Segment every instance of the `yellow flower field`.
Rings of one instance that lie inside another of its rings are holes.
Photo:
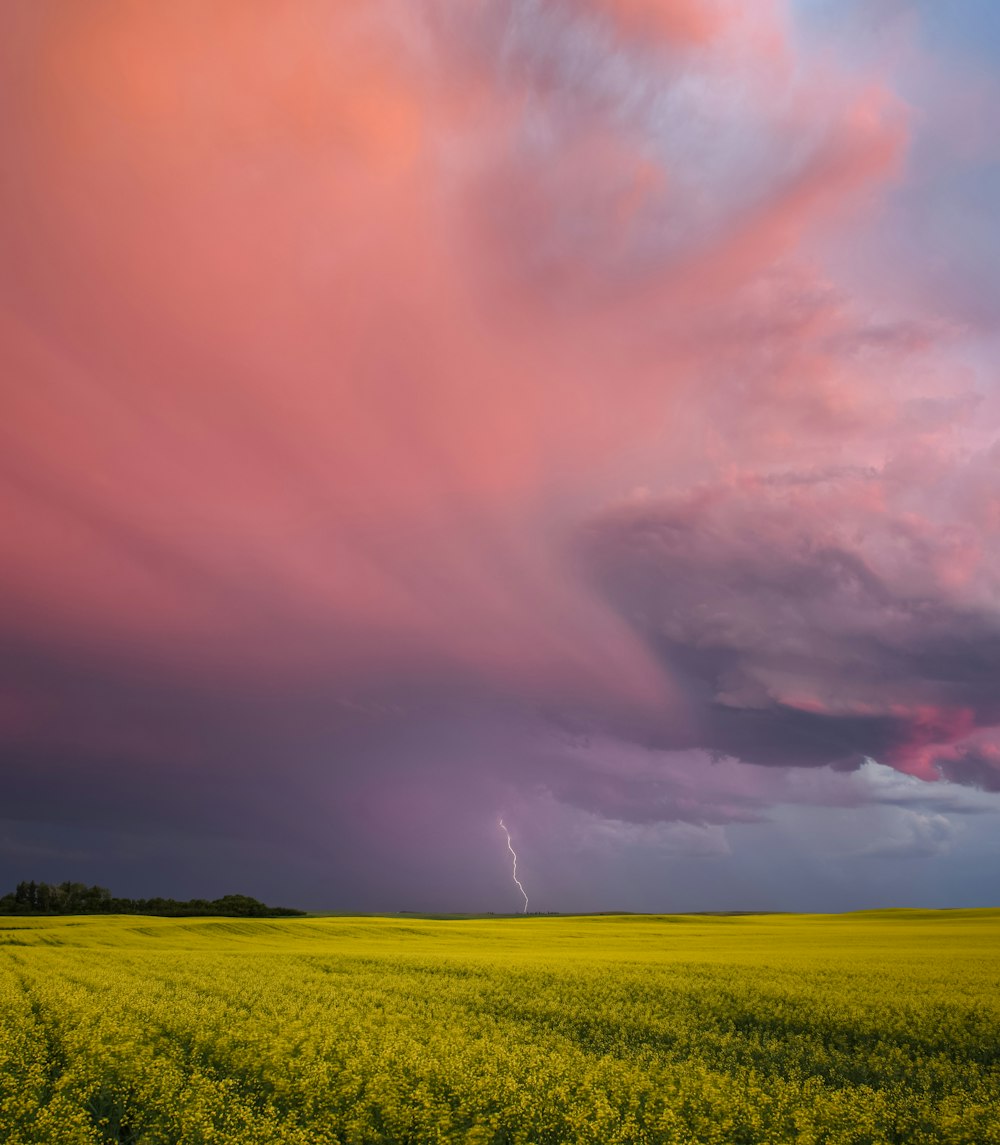
[[[250,921],[129,917],[0,918],[0,1140],[6,1145],[129,1142],[139,1145],[392,1143],[753,1143],[849,1145],[1000,1142],[1000,910],[939,912],[904,911],[834,916],[622,916],[488,919],[312,918]]]

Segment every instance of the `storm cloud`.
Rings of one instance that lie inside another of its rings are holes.
[[[249,872],[273,893],[303,885],[314,901],[369,906],[423,893],[437,907],[499,893],[505,873],[485,844],[502,810],[548,860],[553,900],[581,903],[560,839],[608,860],[602,888],[646,854],[633,905],[653,902],[657,861],[736,862],[726,830],[765,832],[783,807],[889,806],[866,779],[869,758],[949,805],[892,804],[898,845],[946,859],[961,846],[934,816],[984,814],[954,794],[1000,788],[997,470],[995,348],[987,315],[934,289],[910,290],[908,267],[945,258],[948,245],[906,252],[893,276],[880,264],[898,222],[919,198],[929,160],[922,93],[941,90],[920,50],[852,62],[784,5],[672,0],[509,0],[482,6],[440,0],[133,6],[112,13],[47,0],[11,12],[0,56],[7,176],[0,191],[0,362],[4,418],[0,419],[0,767],[0,873],[65,859],[124,892],[206,894],[205,871]],[[992,146],[971,132],[950,176]],[[125,886],[144,872],[164,887]]]

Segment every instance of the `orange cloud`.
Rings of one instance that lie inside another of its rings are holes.
[[[10,545],[0,568],[18,637],[94,648],[208,677],[378,682],[439,674],[534,703],[650,711],[686,726],[675,671],[656,657],[627,611],[608,606],[572,568],[565,552],[581,521],[635,484],[673,490],[748,468],[875,463],[903,421],[935,420],[907,407],[902,383],[917,344],[888,336],[818,270],[814,239],[838,232],[898,174],[908,132],[904,114],[877,80],[800,67],[777,7],[751,19],[734,4],[617,2],[458,9],[388,3],[131,4],[98,14],[55,0],[20,9],[4,51],[5,147],[17,176],[5,187],[1,228],[10,257],[3,272],[5,409],[2,499]],[[975,552],[958,544],[948,563],[957,589],[975,580]],[[943,401],[955,389],[931,370],[920,397]],[[937,346],[932,322],[914,321],[919,346]]]

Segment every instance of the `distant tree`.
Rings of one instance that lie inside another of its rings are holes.
[[[107,888],[66,881],[57,885],[22,881],[13,892],[0,897],[0,914],[87,914],[102,913],[147,914],[170,916],[191,915],[221,915],[233,917],[266,917],[301,915],[305,912],[291,908],[271,907],[249,896],[231,893],[213,901],[197,899],[184,902],[166,898],[137,899],[115,898]]]
[[[258,917],[268,912],[268,908],[262,903],[248,896],[237,894],[228,894],[214,901],[211,905],[216,908],[218,913],[240,916]]]

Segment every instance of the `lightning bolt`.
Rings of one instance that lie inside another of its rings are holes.
[[[512,873],[513,879],[524,898],[524,904],[523,913],[527,913],[529,899],[525,891],[523,886],[517,876],[517,857],[511,843],[511,837],[501,817],[498,822],[506,837],[507,845],[512,856],[513,864],[513,868]]]

